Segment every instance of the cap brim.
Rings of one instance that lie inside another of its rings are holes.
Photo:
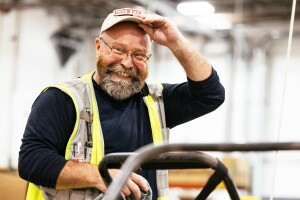
[[[142,19],[134,16],[108,16],[103,23],[101,29],[100,34],[115,25],[121,22],[128,21],[130,21],[138,23],[142,22]]]

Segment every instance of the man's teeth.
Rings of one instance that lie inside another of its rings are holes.
[[[130,75],[128,73],[124,72],[117,72],[117,74],[123,76],[128,77]]]

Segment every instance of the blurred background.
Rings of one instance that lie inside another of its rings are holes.
[[[0,170],[5,171],[13,171],[17,169],[18,153],[25,125],[33,102],[40,92],[47,86],[81,76],[95,69],[95,49],[94,42],[99,33],[101,24],[106,16],[116,8],[130,7],[139,9],[149,13],[156,13],[171,18],[195,48],[203,54],[217,71],[226,90],[226,99],[224,104],[214,112],[171,130],[170,143],[212,143],[235,142],[242,143],[253,142],[300,141],[300,117],[296,117],[300,110],[300,65],[300,3],[296,4],[293,31],[290,33],[293,0],[218,0],[196,1],[174,0],[128,0],[124,1],[110,0],[0,0],[0,101],[1,111]],[[300,199],[300,192],[297,183],[300,178],[300,151],[280,152],[276,163],[275,152],[263,153],[208,153],[221,159],[229,165],[232,176],[242,193],[264,199],[269,197],[274,183],[274,194],[277,199]],[[176,83],[185,81],[186,77],[178,62],[167,48],[154,44],[153,49],[153,56],[150,61],[148,82],[161,82]],[[190,181],[186,178],[173,184],[172,193],[174,199],[188,199],[193,193],[195,188],[200,187],[197,182],[186,186],[184,191],[176,188]],[[228,198],[221,187],[210,199],[224,199]],[[288,54],[288,42],[289,34],[293,34],[290,54]],[[275,161],[277,167],[275,179],[273,178]]]

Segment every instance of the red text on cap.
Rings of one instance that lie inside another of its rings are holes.
[[[113,13],[115,16],[130,15],[135,15],[142,14],[142,12],[140,10],[128,8],[123,8],[121,9],[117,9],[113,11]]]

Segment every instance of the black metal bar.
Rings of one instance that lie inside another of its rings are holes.
[[[230,152],[238,151],[241,152],[248,152],[255,151],[253,152],[262,151],[277,151],[289,150],[287,151],[294,150],[300,150],[300,142],[282,142],[278,143],[274,142],[265,142],[261,143],[207,143],[203,144],[195,143],[181,143],[162,145],[166,147],[160,147],[158,148],[178,149],[180,152],[181,150],[188,151],[211,151]]]
[[[236,189],[235,185],[232,180],[229,173],[228,175],[227,173],[227,175],[224,179],[223,181],[230,197],[231,199],[232,200],[238,200],[240,199]]]
[[[144,170],[165,169],[191,169],[208,168],[217,169],[218,160],[217,159],[200,152],[178,152],[176,153],[167,153],[157,156],[146,161],[138,167]],[[108,173],[108,169],[115,168],[119,169],[128,157],[138,153],[112,153],[106,155],[101,161],[99,165],[99,171],[106,185],[109,186],[112,181],[110,174]]]

